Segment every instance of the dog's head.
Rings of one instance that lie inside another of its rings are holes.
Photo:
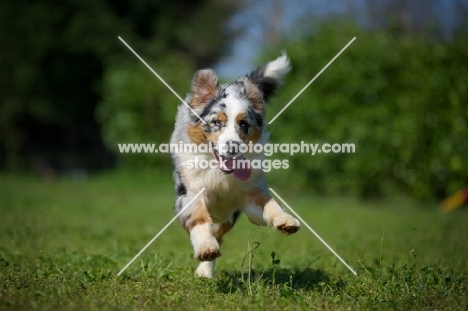
[[[264,131],[265,103],[274,92],[280,80],[290,69],[289,60],[285,54],[278,58],[257,69],[248,75],[238,78],[235,82],[222,85],[219,85],[217,75],[210,69],[201,70],[196,73],[192,81],[189,105],[206,123],[201,122],[197,115],[192,114],[188,134],[193,143],[200,144],[210,144],[213,148],[215,157],[219,162],[223,161],[225,165],[220,165],[220,170],[227,174],[234,172],[233,166],[235,159],[243,159],[242,150],[245,150],[246,145],[259,143]],[[242,180],[248,172],[239,171],[239,176]]]

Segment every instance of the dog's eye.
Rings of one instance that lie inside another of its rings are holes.
[[[243,120],[239,122],[239,127],[242,128],[246,128],[250,125],[248,123]]]
[[[220,120],[217,120],[213,121],[213,124],[216,126],[220,126],[221,125],[221,121]]]

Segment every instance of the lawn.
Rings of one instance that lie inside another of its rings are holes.
[[[323,198],[289,193],[284,187],[273,187],[359,274],[354,277],[304,226],[297,234],[286,237],[271,229],[252,226],[244,216],[227,236],[222,247],[223,256],[217,261],[216,278],[212,280],[194,278],[193,273],[197,263],[193,256],[187,233],[175,222],[118,278],[118,273],[173,216],[172,209],[174,190],[168,174],[148,176],[138,173],[109,173],[78,182],[66,179],[45,182],[32,177],[3,174],[0,179],[0,310],[167,310],[306,310],[386,310],[468,310],[468,209],[460,209],[448,214],[440,214],[435,203],[422,205],[406,200],[364,202],[350,198]]]

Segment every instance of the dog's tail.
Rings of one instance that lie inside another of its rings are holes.
[[[248,79],[252,81],[259,89],[263,93],[263,97],[266,102],[273,94],[276,90],[278,85],[281,81],[282,77],[290,71],[291,67],[289,59],[285,52],[281,56],[274,60],[269,62],[265,65],[259,67],[251,73],[247,75]]]

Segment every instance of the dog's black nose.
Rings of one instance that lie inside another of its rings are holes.
[[[227,141],[226,144],[227,149],[227,153],[232,156],[234,156],[240,154],[240,147],[241,143],[236,141]]]

